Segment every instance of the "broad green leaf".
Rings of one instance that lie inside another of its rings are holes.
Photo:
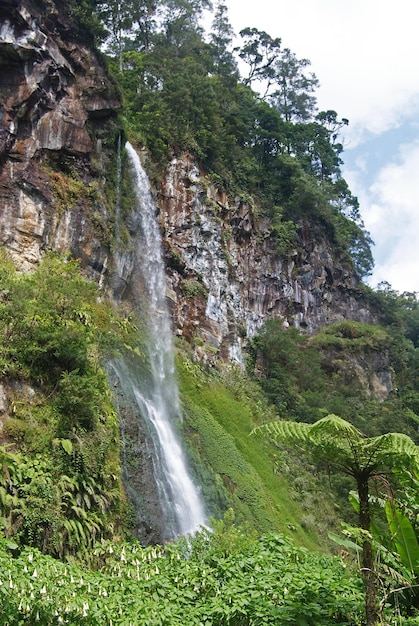
[[[362,552],[362,547],[355,543],[355,542],[334,533],[330,532],[328,536],[333,542],[351,551],[353,551],[359,554]]]
[[[61,439],[61,444],[63,448],[68,455],[71,455],[73,451],[73,445],[70,439]]]
[[[412,525],[407,517],[394,502],[387,501],[385,507],[386,514],[390,530],[392,534],[393,541],[402,562],[404,566],[408,568],[413,573],[419,573],[419,543]]]
[[[357,493],[353,491],[349,491],[348,499],[353,508],[358,515],[359,513],[359,498]]]

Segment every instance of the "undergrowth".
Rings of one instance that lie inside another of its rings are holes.
[[[337,524],[337,517],[325,476],[319,473],[299,456],[268,442],[249,435],[255,426],[274,417],[273,407],[269,406],[259,386],[242,371],[230,368],[217,372],[208,372],[190,360],[185,352],[180,352],[178,360],[178,369],[185,429],[191,456],[194,460],[205,497],[213,515],[220,515],[223,507],[230,506],[235,510],[238,520],[247,523],[260,533],[278,530],[291,534],[299,544],[312,548],[328,550],[327,532]]]

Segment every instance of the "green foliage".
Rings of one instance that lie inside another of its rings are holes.
[[[207,290],[204,285],[200,281],[194,280],[184,280],[181,284],[181,288],[183,293],[186,298],[193,298],[200,295],[206,297],[208,296]]]
[[[98,2],[95,0],[65,0],[64,3],[68,9],[70,15],[76,22],[78,27],[78,31],[82,33],[87,42],[91,44],[94,41],[99,42],[105,38],[106,32],[102,23],[95,12]]]
[[[275,207],[270,228],[271,235],[275,238],[277,251],[280,255],[285,256],[295,244],[296,234],[296,227],[294,222],[290,221],[285,221],[283,218],[283,209],[280,207]]]
[[[3,437],[20,450],[12,453],[3,449],[0,474],[1,510],[4,533],[22,545],[30,545],[62,558],[69,554],[83,554],[96,540],[118,534],[119,516],[123,507],[123,499],[119,476],[118,424],[106,377],[101,360],[130,342],[137,333],[132,323],[117,314],[110,305],[100,301],[100,293],[96,285],[84,280],[76,262],[54,255],[46,255],[39,267],[32,274],[19,274],[5,258],[0,259],[1,290],[0,307],[0,357],[3,385],[6,390],[11,414],[4,419]]]
[[[93,430],[97,425],[96,421],[100,416],[104,397],[109,394],[106,377],[103,371],[83,374],[78,370],[73,370],[70,372],[64,372],[60,378],[57,398],[55,403],[60,415],[60,420],[57,429],[57,433],[65,436],[67,433],[71,432],[76,428],[80,428],[86,430]]]
[[[320,492],[321,477],[317,476],[313,466],[308,467],[290,453],[284,458],[279,454],[277,447],[248,436],[254,427],[273,414],[258,386],[236,369],[228,370],[217,376],[207,374],[183,356],[179,361],[178,368],[186,437],[190,447],[190,451],[210,514],[218,517],[228,507],[233,507],[238,520],[263,533],[275,529],[289,529],[298,542],[310,548],[318,546],[318,537],[323,536],[336,524],[336,514],[332,507],[329,494]],[[321,540],[322,549],[326,549],[325,542]]]
[[[0,589],[2,609],[0,623],[9,626],[37,623],[47,626],[52,624],[155,625],[221,626],[293,624],[354,626],[361,624],[361,581],[345,568],[340,560],[322,557],[296,547],[282,535],[268,535],[257,541],[229,522],[216,524],[213,534],[204,530],[189,541],[181,540],[165,547],[143,548],[137,543],[114,546],[104,543],[95,549],[96,559],[103,565],[98,572],[55,561],[32,549],[26,549],[14,557],[4,543],[0,543]]]
[[[254,359],[261,354],[263,366],[263,374],[261,378],[261,384],[269,399],[281,413],[291,415],[298,420],[314,421],[321,415],[320,411],[324,408],[325,381],[321,370],[321,355],[310,344],[307,337],[294,328],[283,329],[281,320],[268,321],[253,342]]]
[[[347,320],[346,320],[323,327],[313,340],[311,344],[324,348],[331,347],[335,349],[350,352],[378,350],[384,350],[389,348],[391,339],[385,328],[377,325],[373,325]]]
[[[281,415],[286,415],[297,421],[313,422],[328,413],[335,413],[350,421],[368,435],[377,435],[390,430],[399,430],[416,439],[418,421],[417,414],[418,407],[417,370],[415,364],[418,360],[415,348],[404,338],[399,329],[345,320],[322,328],[316,336],[308,337],[293,328],[284,329],[279,321],[269,321],[253,341],[253,368],[257,365],[261,385],[268,397]],[[395,390],[384,400],[374,396],[374,377],[388,358],[389,367],[396,369]]]
[[[412,525],[407,515],[403,513],[401,509],[397,503],[393,501],[387,500],[385,504],[385,510],[392,541],[395,547],[395,552],[398,554],[403,565],[410,573],[417,577],[419,572],[419,545],[418,538]]]
[[[1,260],[3,278],[1,310],[2,314],[0,322],[3,337],[0,347],[0,358],[3,365],[3,375],[20,376],[32,376],[47,388],[57,386],[63,374],[77,371],[82,375],[93,372],[98,362],[99,349],[103,352],[110,351],[121,341],[128,341],[132,328],[114,312],[110,305],[99,301],[99,291],[95,284],[84,279],[76,262],[52,254],[46,256],[41,264],[32,274],[22,275],[16,273],[7,261]]]

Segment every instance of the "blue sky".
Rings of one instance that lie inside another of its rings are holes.
[[[375,271],[369,282],[374,287],[379,281],[388,281],[397,291],[419,291],[419,162],[419,45],[417,31],[417,5],[415,0],[322,0],[258,0],[254,2],[243,0],[223,0],[228,7],[230,21],[236,33],[246,26],[252,26],[282,39],[282,45],[291,49],[297,56],[311,60],[311,69],[320,81],[317,97],[320,109],[332,109],[350,122],[344,136],[343,173],[353,193],[359,197],[363,220],[374,241]]]

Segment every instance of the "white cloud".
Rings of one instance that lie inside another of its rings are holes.
[[[419,291],[419,253],[417,246],[419,227],[419,145],[413,142],[418,135],[413,122],[419,118],[419,74],[416,67],[419,56],[419,38],[417,34],[417,5],[411,0],[332,0],[258,0],[257,4],[238,0],[224,0],[229,10],[230,21],[237,34],[245,26],[252,26],[282,39],[283,47],[288,47],[300,58],[308,58],[321,84],[317,94],[320,109],[335,109],[339,116],[348,118],[350,122],[345,138],[346,149],[360,156],[344,174],[354,194],[359,197],[362,215],[376,245],[373,249],[376,267],[371,284],[386,279],[397,291]],[[380,141],[386,130],[393,134],[390,142]]]
[[[419,56],[419,39],[417,35],[416,5],[410,0],[347,0],[259,0],[256,5],[239,0],[226,0],[232,25],[237,33],[246,26],[254,26],[282,39],[283,46],[288,47],[300,57],[309,59],[321,85],[318,95],[320,108],[335,109],[339,115],[349,118],[352,141],[359,141],[366,130],[375,133],[382,132],[396,126],[419,109],[416,97],[419,92],[419,74],[416,69],[416,63]]]
[[[379,282],[385,280],[399,291],[419,291],[419,280],[418,263],[419,255],[418,244],[419,222],[419,179],[417,175],[419,168],[419,140],[411,144],[403,145],[393,162],[389,163],[378,172],[373,183],[368,187],[364,187],[362,170],[345,172],[346,177],[355,194],[359,194],[365,225],[370,232],[375,243],[374,252],[376,263],[374,274],[370,282],[374,286]]]

